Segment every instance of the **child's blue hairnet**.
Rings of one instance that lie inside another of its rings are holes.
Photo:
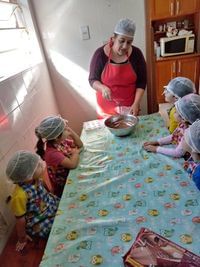
[[[40,162],[40,158],[38,155],[28,151],[20,150],[22,151],[17,151],[11,158],[8,163],[6,169],[6,173],[9,178],[15,183],[23,182],[24,181],[33,177],[33,175],[38,165],[39,160]]]
[[[186,129],[184,136],[186,142],[192,150],[192,151],[196,153],[200,153],[200,120],[198,120],[192,124],[188,129]]]
[[[177,101],[175,102],[175,106],[177,111],[183,119],[191,124],[198,119],[200,119],[200,96],[196,94],[189,94],[181,98]]]
[[[47,140],[53,140],[57,138],[60,134],[62,134],[65,128],[65,122],[61,117],[57,116],[49,116],[42,121],[38,127],[36,127],[35,132],[38,137],[44,138]]]
[[[127,37],[133,38],[135,33],[136,28],[135,24],[132,20],[128,19],[120,19],[116,25],[114,31],[114,33],[126,36]]]
[[[169,82],[167,86],[164,86],[165,90],[166,88],[170,93],[178,98],[180,98],[186,95],[191,93],[195,93],[196,91],[194,83],[189,79],[184,77],[176,77]]]

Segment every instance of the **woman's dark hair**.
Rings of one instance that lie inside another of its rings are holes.
[[[44,160],[45,151],[44,148],[44,144],[45,144],[42,139],[43,138],[38,138],[38,141],[36,145],[36,153]]]

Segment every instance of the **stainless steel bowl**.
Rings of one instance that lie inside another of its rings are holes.
[[[126,115],[114,115],[106,119],[104,123],[106,127],[110,130],[110,132],[116,136],[126,136],[132,133],[139,120],[138,119],[137,117],[130,114]]]

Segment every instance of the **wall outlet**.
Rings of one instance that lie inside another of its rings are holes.
[[[80,27],[81,37],[82,40],[89,40],[90,39],[89,26],[85,25],[87,26],[82,26]]]

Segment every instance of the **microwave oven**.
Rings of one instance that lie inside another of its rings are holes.
[[[194,52],[195,36],[194,34],[187,34],[189,35],[176,36],[172,37],[168,37],[160,38],[160,52],[162,57],[173,56],[185,54],[192,53]]]

